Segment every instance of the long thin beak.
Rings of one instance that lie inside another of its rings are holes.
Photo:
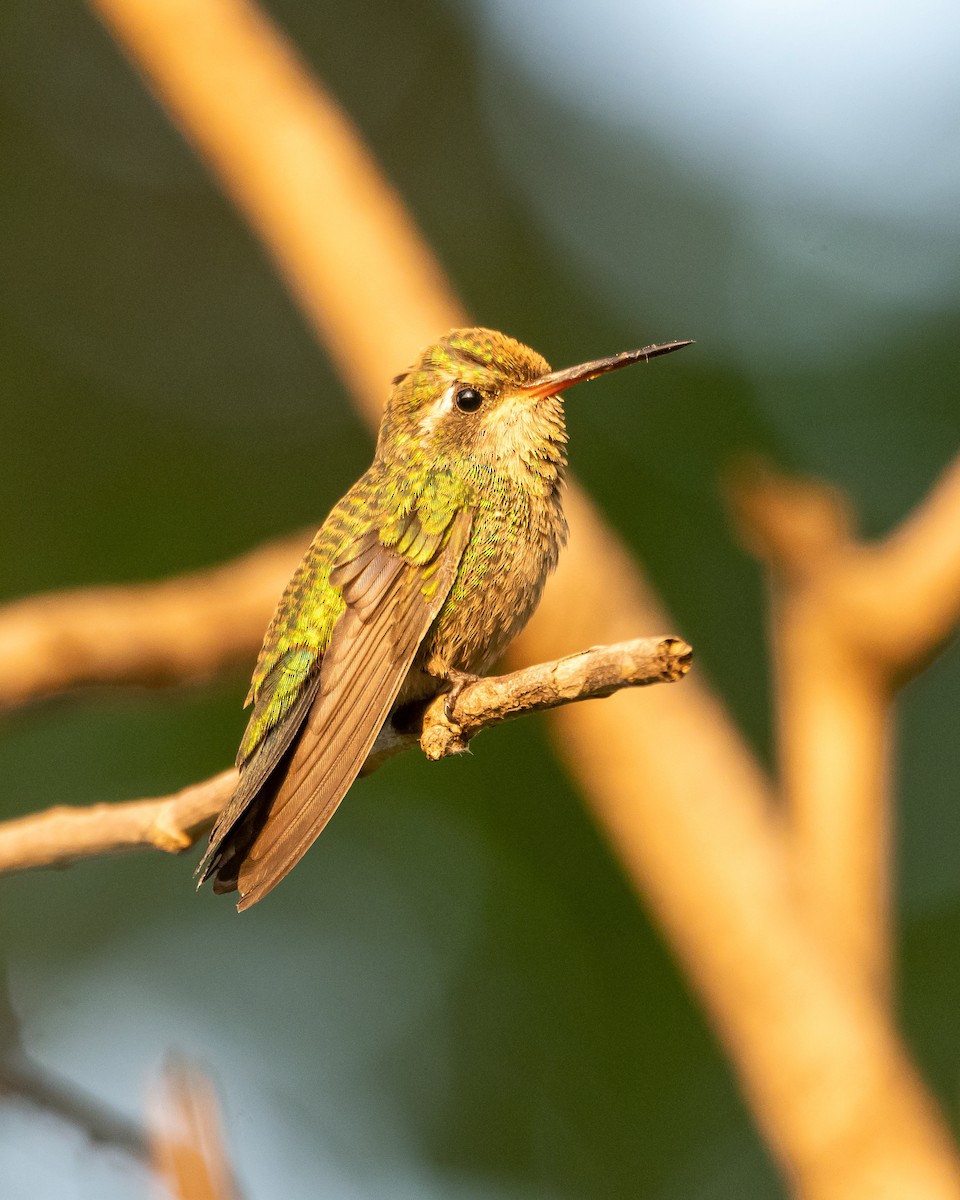
[[[636,350],[623,352],[573,367],[549,373],[521,386],[518,390],[524,395],[532,397],[542,397],[559,393],[576,384],[593,379],[601,375],[641,361],[645,362],[652,358],[670,353],[693,343],[691,339],[651,345]]]

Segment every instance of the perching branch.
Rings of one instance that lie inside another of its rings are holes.
[[[581,653],[502,676],[482,678],[466,684],[452,702],[450,719],[446,714],[446,696],[433,700],[416,719],[408,713],[403,730],[387,727],[374,746],[363,773],[368,774],[388,758],[418,743],[431,761],[460,752],[481,731],[518,716],[592,698],[605,697],[620,689],[679,680],[691,666],[692,650],[684,641],[666,636],[589,649]],[[0,824],[0,874],[49,867],[60,867],[88,858],[149,847],[176,854],[190,847],[208,830],[237,785],[237,772],[231,768],[204,782],[164,797],[80,808],[61,807]]]
[[[505,676],[482,678],[462,690],[452,706],[451,721],[445,718],[444,698],[433,701],[424,714],[419,740],[426,757],[433,760],[465,750],[469,741],[479,732],[526,713],[551,709],[581,700],[607,697],[623,688],[679,681],[692,665],[693,648],[676,637],[638,639],[609,646],[594,647],[556,661],[526,668]]]

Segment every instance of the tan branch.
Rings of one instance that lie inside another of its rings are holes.
[[[836,489],[816,481],[785,477],[763,463],[746,464],[734,481],[733,497],[744,537],[748,544],[795,593],[814,593],[828,620],[841,627],[851,648],[891,680],[917,671],[960,624],[960,454],[947,467],[928,497],[886,538],[874,544],[857,542],[849,504]]]
[[[424,346],[450,327],[469,323],[434,257],[428,252],[396,192],[383,177],[335,101],[314,84],[294,48],[255,5],[243,0],[88,0],[142,72],[176,124],[204,158],[265,245],[371,420],[378,421],[390,379]]]
[[[236,771],[231,768],[204,782],[165,797],[110,804],[100,804],[83,808],[62,806],[0,824],[0,874],[41,868],[66,866],[84,859],[150,847],[175,854],[189,848],[211,824],[236,787]]]
[[[785,477],[758,463],[741,471],[730,492],[744,540],[769,568],[772,596],[772,630],[776,665],[781,776],[792,827],[792,852],[802,894],[825,940],[883,991],[887,991],[890,956],[890,874],[892,807],[890,792],[890,703],[896,683],[921,667],[960,619],[960,458],[915,513],[885,540],[873,546],[856,541],[849,506],[836,490],[815,482]]]
[[[960,1198],[960,1170],[950,1136],[914,1071],[885,1011],[819,937],[797,904],[787,845],[771,807],[760,803],[765,785],[758,768],[745,757],[728,753],[729,724],[717,701],[693,678],[680,689],[621,693],[603,706],[574,706],[555,714],[558,750],[579,782],[632,880],[642,887],[700,993],[736,1067],[761,1128],[799,1196],[837,1200],[881,1193]],[[559,570],[568,574],[566,591],[549,589],[537,619],[522,638],[525,652],[536,656],[562,636],[585,637],[603,612],[603,625],[615,625],[625,606],[657,611],[657,600],[644,591],[628,560],[588,509],[577,514],[578,527],[591,536],[571,543]],[[619,572],[596,574],[592,569],[591,540],[620,565]]]
[[[446,713],[447,696],[440,696],[415,716],[408,714],[402,730],[387,727],[373,748],[363,774],[368,774],[392,756],[418,743],[431,761],[461,752],[478,733],[526,713],[611,695],[616,690],[678,680],[688,671],[693,656],[689,645],[675,638],[653,638],[600,647],[503,676],[482,678],[466,684],[453,700],[449,719]],[[83,859],[139,849],[157,849],[175,854],[187,849],[208,830],[237,785],[237,772],[233,768],[169,796],[81,808],[61,807],[0,824],[0,874],[68,865]]]
[[[858,629],[860,638],[892,678],[900,680],[921,668],[960,624],[960,454],[948,466],[929,495],[888,537],[877,545],[861,547],[861,556],[846,585],[849,590],[844,600],[850,612],[849,625]]]
[[[427,758],[433,761],[464,751],[476,734],[522,715],[558,708],[578,701],[605,698],[622,689],[677,681],[686,674],[692,662],[692,648],[680,639],[669,637],[637,639],[612,645],[594,647],[556,661],[538,664],[503,676],[485,677],[468,684],[457,694],[447,718],[447,699],[444,695],[431,702],[417,719],[413,731],[389,731],[375,746],[365,771],[417,740]]]
[[[167,1065],[159,1085],[151,1096],[150,1111],[150,1135],[152,1164],[170,1200],[239,1200],[240,1193],[225,1150],[220,1109],[215,1090],[210,1080],[194,1066],[179,1060]]]
[[[251,663],[278,596],[312,536],[312,531],[275,542],[223,566],[152,584],[83,589],[39,596],[0,607],[0,712],[40,697],[84,685],[115,683],[155,684],[205,679],[236,663]]]

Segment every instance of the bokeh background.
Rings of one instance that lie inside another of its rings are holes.
[[[946,0],[886,4],[723,0],[656,5],[618,0],[373,0],[355,5],[283,0],[267,7],[343,103],[408,201],[476,318],[532,343],[557,366],[650,341],[694,336],[694,350],[570,395],[572,465],[646,564],[708,676],[767,762],[771,725],[762,579],[729,532],[718,480],[737,455],[755,450],[844,487],[874,534],[908,514],[955,451],[960,424],[960,11]],[[537,719],[527,719],[480,740],[472,757],[433,766],[410,754],[358,786],[307,861],[268,902],[239,919],[229,902],[193,892],[190,859],[147,855],[2,881],[1,950],[26,1046],[40,1061],[133,1115],[169,1049],[203,1062],[222,1091],[231,1153],[249,1197],[722,1200],[785,1194],[696,1003],[548,749]],[[315,524],[369,461],[370,445],[334,373],[249,233],[79,0],[6,0],[0,10],[0,599],[79,584],[153,579],[220,561],[270,537]],[[908,1042],[955,1126],[960,1115],[960,737],[960,659],[954,647],[903,692],[897,738],[899,1007]],[[51,806],[161,794],[223,768],[243,729],[244,672],[190,690],[105,692],[53,701],[4,718],[0,731],[0,818]],[[0,1106],[0,1195],[124,1200],[148,1193],[147,1175],[48,1118]]]

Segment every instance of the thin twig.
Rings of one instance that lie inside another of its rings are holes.
[[[688,671],[693,656],[689,645],[675,638],[654,638],[595,648],[556,662],[545,663],[503,676],[483,678],[465,685],[455,698],[448,718],[445,695],[431,702],[416,719],[407,713],[403,731],[388,727],[375,744],[363,773],[369,773],[387,759],[419,742],[428,758],[435,760],[462,751],[477,733],[520,715],[611,694],[620,689],[676,681]],[[208,830],[235,788],[238,774],[231,768],[204,782],[164,797],[79,808],[61,807],[0,824],[0,874],[68,865],[83,859],[139,849],[157,849],[175,854],[189,848]]]
[[[144,1163],[149,1161],[145,1135],[135,1122],[110,1109],[97,1098],[40,1067],[26,1056],[0,1060],[0,1097],[18,1100],[32,1108],[56,1117],[82,1132],[93,1144],[116,1148]]]
[[[93,1144],[117,1148],[144,1164],[148,1159],[146,1136],[135,1122],[105,1105],[102,1101],[34,1061],[27,1052],[20,1035],[19,1022],[10,997],[5,973],[0,969],[0,1099],[18,1102],[64,1121],[84,1134]]]
[[[0,824],[0,874],[53,867],[63,867],[85,859],[149,848],[175,853],[188,849],[208,829],[236,786],[236,770],[229,769],[207,780],[164,797],[80,807],[60,806]]]

